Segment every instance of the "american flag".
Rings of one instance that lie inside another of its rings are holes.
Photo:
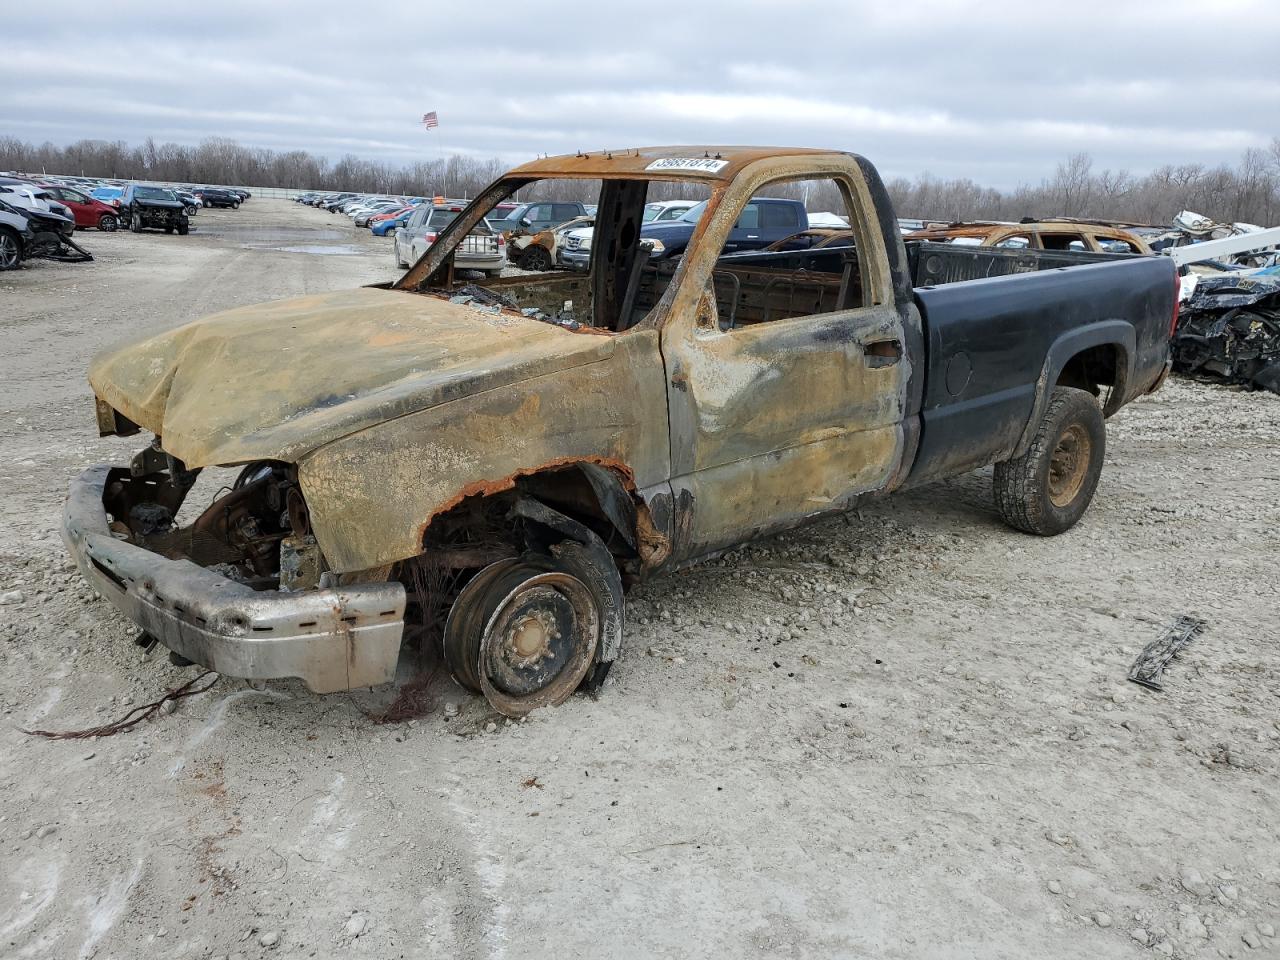
[[[436,111],[431,111],[423,115],[422,122],[425,128],[429,129],[438,127],[438,119]]]

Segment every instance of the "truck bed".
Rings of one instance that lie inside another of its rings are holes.
[[[1064,251],[1031,251],[922,243],[907,245],[925,344],[926,365],[920,388],[920,439],[909,482],[917,483],[1021,455],[1030,439],[1029,424],[1035,424],[1054,385],[1101,385],[1101,401],[1108,415],[1157,384],[1167,367],[1170,323],[1176,299],[1176,270],[1165,257]]]

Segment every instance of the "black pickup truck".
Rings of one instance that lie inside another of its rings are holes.
[[[1013,528],[1045,536],[1074,526],[1090,503],[1104,462],[1105,417],[1158,386],[1166,372],[1179,282],[1169,258],[904,244],[891,203],[872,164],[853,154],[819,149],[659,147],[539,159],[510,171],[469,203],[398,282],[241,308],[105,353],[89,369],[102,434],[152,433],[155,440],[129,463],[91,468],[72,484],[63,533],[84,575],[104,596],[180,656],[234,677],[300,677],[321,693],[392,680],[406,619],[418,621],[459,681],[511,716],[561,701],[581,684],[598,685],[622,649],[625,586],[871,497],[994,463],[995,508]],[[470,280],[453,260],[482,218],[515,192],[558,179],[601,184],[589,269]],[[795,181],[832,181],[847,203],[853,246],[782,252],[724,252],[751,198]],[[681,257],[651,257],[642,229],[645,200],[654,180],[711,195]],[[187,527],[175,520],[200,469],[241,466],[240,479]]]
[[[147,185],[129,184],[121,197],[120,216],[131,232],[139,232],[145,228],[163,229],[165,233],[185,235],[189,233],[189,221],[184,203],[172,189]]]

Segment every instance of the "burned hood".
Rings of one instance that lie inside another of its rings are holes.
[[[324,444],[383,421],[493,388],[601,359],[613,352],[611,337],[579,333],[509,313],[498,314],[428,295],[377,288],[357,289],[236,308],[100,355],[91,365],[88,379],[97,396],[144,429],[162,436],[164,448],[192,468],[273,458],[290,462]]]

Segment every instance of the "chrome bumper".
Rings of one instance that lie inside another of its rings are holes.
[[[113,468],[99,465],[86,471],[72,482],[64,510],[62,537],[85,579],[119,610],[173,652],[222,674],[249,679],[300,677],[313,692],[326,693],[380,684],[393,680],[401,642],[406,596],[403,586],[395,581],[297,592],[258,591],[185,560],[171,560],[112,536],[102,496]]]

